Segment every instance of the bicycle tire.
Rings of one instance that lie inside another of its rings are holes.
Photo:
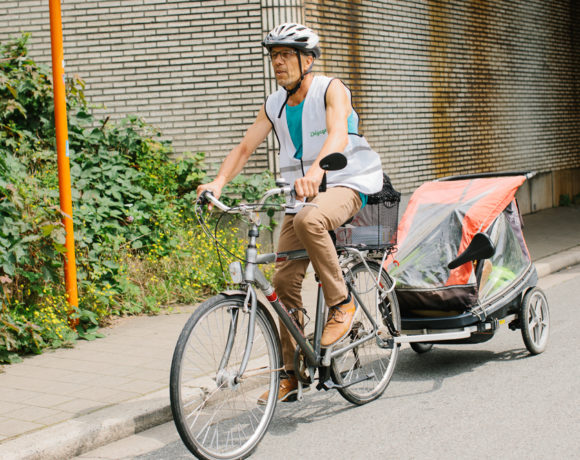
[[[384,393],[391,379],[397,360],[400,346],[391,342],[390,346],[380,347],[378,338],[374,338],[334,358],[331,367],[331,375],[334,382],[338,385],[349,385],[342,387],[338,387],[338,391],[345,399],[354,404],[360,405],[365,404],[378,398]],[[379,334],[383,342],[393,337],[384,319],[385,315],[389,315],[391,324],[396,330],[400,330],[400,316],[398,304],[394,290],[388,293],[383,301],[379,302],[377,287],[372,278],[377,279],[379,273],[380,265],[372,260],[366,260],[372,274],[367,269],[362,261],[349,270],[348,277],[354,290],[356,290],[379,327]],[[359,306],[355,316],[350,334],[338,346],[345,346],[373,330],[372,324]],[[391,288],[393,283],[390,277],[383,268],[381,272],[380,285],[387,290]],[[351,383],[366,376],[365,380],[353,384]]]
[[[170,382],[170,399],[173,418],[182,441],[195,456],[202,459],[232,459],[245,458],[252,453],[266,432],[273,416],[277,400],[281,365],[280,345],[273,320],[269,312],[259,302],[256,314],[254,340],[249,361],[241,381],[236,383],[234,377],[239,369],[244,352],[248,333],[249,312],[243,310],[244,294],[229,296],[220,294],[202,303],[188,320],[181,333],[175,348],[171,367]],[[225,359],[228,339],[234,330],[230,354],[226,364],[220,373],[221,362]],[[258,404],[258,399],[265,391],[269,392],[266,404]]]
[[[526,292],[522,300],[520,308],[520,317],[522,338],[527,349],[533,356],[542,353],[546,349],[548,342],[550,327],[550,316],[547,298],[544,292],[539,287],[535,287]]]

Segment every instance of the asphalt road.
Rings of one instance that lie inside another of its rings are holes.
[[[436,346],[428,353],[419,356],[407,346],[403,349],[392,380],[384,395],[377,401],[361,407],[352,406],[334,392],[325,393],[310,391],[302,402],[280,405],[268,432],[252,458],[259,459],[291,459],[312,460],[321,458],[344,459],[452,459],[459,458],[482,459],[579,459],[580,453],[580,265],[542,279],[540,285],[547,294],[551,312],[551,333],[548,348],[542,355],[530,356],[525,348],[519,331],[514,332],[504,327],[488,342],[476,345]],[[106,459],[175,460],[192,458],[179,439],[172,422],[85,454],[79,459]]]

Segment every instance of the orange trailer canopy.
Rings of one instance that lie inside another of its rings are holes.
[[[491,259],[497,275],[518,272],[531,262],[521,229],[521,220],[514,197],[516,192],[527,178],[523,174],[490,177],[466,177],[455,179],[434,181],[423,184],[413,194],[398,227],[398,252],[387,261],[389,271],[397,280],[397,294],[403,311],[428,311],[461,312],[478,302],[481,290],[474,273],[474,265],[471,261],[450,271],[446,265],[465,249],[477,232],[484,232],[491,236],[496,248],[496,254]],[[517,258],[516,266],[511,266]]]

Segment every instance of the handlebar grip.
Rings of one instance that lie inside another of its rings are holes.
[[[228,212],[232,209],[226,205],[217,198],[215,196],[211,190],[206,190],[201,193],[198,199],[201,204],[210,204],[210,210],[212,205],[217,207],[219,209],[224,212]]]
[[[213,195],[211,191],[209,190],[205,190],[199,195],[198,200],[201,203],[199,204],[205,205],[209,203],[210,203],[210,201],[207,196],[209,193],[209,195]]]

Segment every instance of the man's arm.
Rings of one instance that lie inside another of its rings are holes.
[[[348,143],[348,117],[352,110],[352,106],[349,100],[346,89],[340,80],[334,79],[329,86],[326,95],[326,121],[328,136],[317,158],[304,177],[296,180],[295,185],[296,193],[298,198],[316,196],[318,193],[318,189],[323,177],[324,172],[319,166],[320,160],[331,153],[338,152],[342,152]]]
[[[266,115],[264,105],[260,110],[253,124],[249,127],[240,143],[232,149],[223,162],[215,179],[210,183],[200,185],[197,189],[198,197],[204,190],[210,190],[218,199],[221,194],[222,188],[230,181],[241,171],[251,155],[265,139],[273,127]]]

